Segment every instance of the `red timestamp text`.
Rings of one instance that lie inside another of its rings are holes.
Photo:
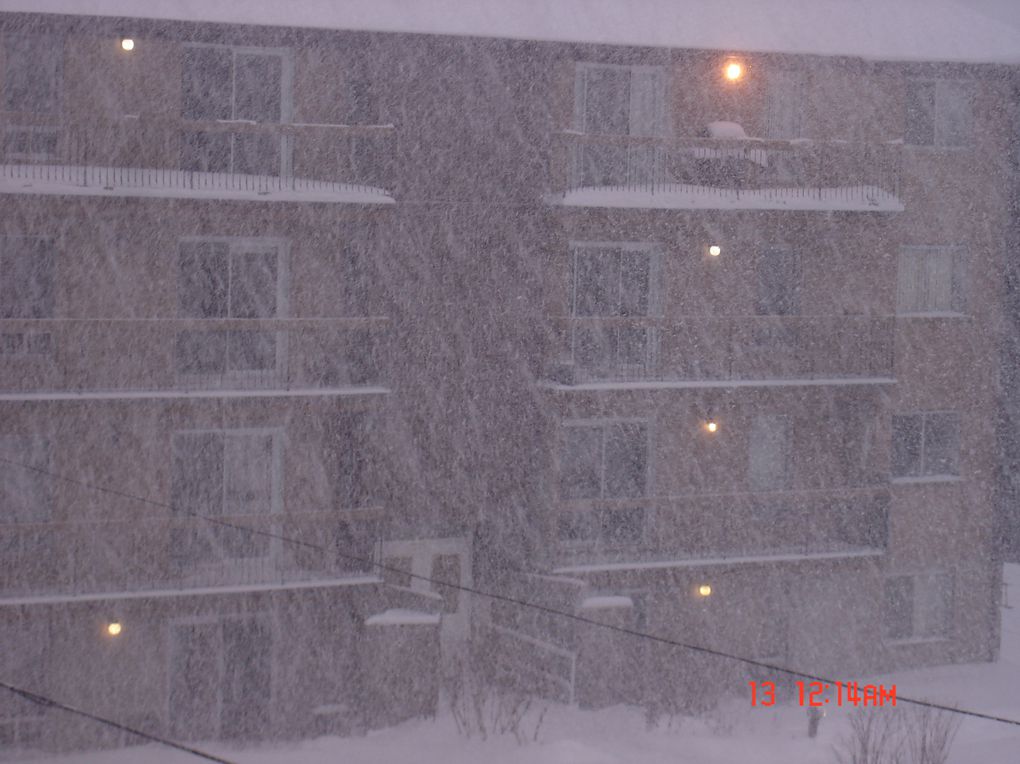
[[[799,706],[804,707],[817,707],[853,705],[854,706],[896,706],[896,685],[885,686],[872,684],[860,685],[856,682],[848,682],[796,681]],[[769,707],[776,703],[776,686],[774,682],[768,681],[756,682],[750,680],[751,705]]]

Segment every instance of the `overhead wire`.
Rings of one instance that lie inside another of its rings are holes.
[[[571,621],[681,649],[732,661],[789,676],[833,686],[840,685],[847,687],[853,683],[781,666],[702,645],[697,645],[595,619],[510,595],[488,591],[411,572],[373,559],[347,553],[335,548],[207,516],[164,502],[76,479],[1,457],[0,462],[26,469],[67,483],[188,515],[209,523],[271,538],[338,556],[352,562],[429,583],[436,587],[453,589],[484,598],[538,611]],[[912,705],[1020,727],[1020,720],[1013,719],[911,697],[903,696],[896,693],[896,701]]]

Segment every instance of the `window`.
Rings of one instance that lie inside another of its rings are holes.
[[[288,52],[280,49],[236,48],[211,45],[187,45],[184,50],[182,65],[182,115],[185,119],[199,121],[230,121],[277,124],[290,121],[291,63]],[[238,133],[203,131],[186,131],[182,138],[182,169],[205,172],[230,172],[264,175],[284,174],[289,166],[290,139],[275,133],[255,132]]]
[[[51,519],[53,478],[44,472],[51,471],[50,442],[42,436],[0,436],[0,457],[16,464],[0,462],[0,523],[44,523]]]
[[[207,620],[171,623],[170,629],[168,665],[169,687],[169,718],[171,734],[182,739],[231,738],[252,738],[263,734],[269,724],[272,693],[273,632],[268,619],[257,616],[242,616],[213,621]]]
[[[949,635],[952,623],[953,593],[953,580],[951,575],[937,572],[928,572],[924,574],[896,576],[886,579],[884,594],[884,637],[889,640],[903,640],[941,638]]]
[[[805,93],[805,79],[803,73],[790,70],[776,70],[768,73],[766,85],[765,137],[771,139],[790,139],[802,137],[803,128],[803,108]]]
[[[63,52],[62,40],[56,36],[36,35],[9,35],[4,42],[4,109],[8,111],[52,115],[57,113],[59,104],[59,85],[60,69]]]
[[[433,588],[444,597],[444,613],[454,613],[458,610],[460,589],[441,585],[450,584],[457,586],[461,585],[461,567],[460,556],[456,554],[442,554],[433,556],[430,577],[433,582]]]
[[[324,424],[324,458],[327,465],[332,485],[335,508],[352,508],[370,504],[373,500],[372,484],[374,453],[372,439],[370,414],[364,412],[341,412],[329,418]]]
[[[644,137],[664,136],[666,131],[665,86],[665,69],[658,66],[621,66],[583,63],[577,65],[575,77],[575,101],[574,124],[576,130],[589,135],[608,135]],[[651,145],[587,142],[580,145],[574,168],[575,182],[581,186],[619,185],[627,183],[648,183],[653,177],[657,160],[656,147]]]
[[[233,521],[268,516],[277,513],[280,505],[282,452],[279,435],[271,431],[226,430],[175,433],[173,437],[172,503],[174,514],[183,518],[196,517],[187,526],[175,529],[173,543],[175,556],[182,562],[215,562],[268,556],[271,550],[270,537],[236,528],[203,522],[196,518],[229,518]]]
[[[53,346],[51,333],[45,332],[5,332],[0,334],[0,355],[4,355],[20,357],[37,356],[50,356]]]
[[[657,281],[658,257],[654,246],[641,243],[629,244],[593,244],[575,245],[572,249],[572,281],[571,314],[574,320],[572,334],[574,362],[582,368],[595,373],[608,374],[630,371],[645,372],[655,361],[655,329],[642,320],[657,313],[655,285]],[[588,319],[611,319],[594,322]]]
[[[801,285],[800,258],[796,252],[780,249],[766,249],[758,257],[757,312],[761,315],[797,315],[800,310],[800,291]]]
[[[647,521],[645,508],[639,507],[605,509],[573,510],[561,511],[558,516],[558,537],[561,542],[572,544],[597,544],[604,547],[619,547],[639,543],[644,539]]]
[[[49,318],[54,316],[54,290],[56,258],[53,239],[23,236],[0,237],[0,318]]]
[[[566,425],[563,429],[562,454],[560,469],[560,494],[565,499],[613,499],[645,497],[648,489],[648,434],[646,424],[641,422],[608,422],[603,424]]]
[[[382,577],[388,585],[409,588],[412,586],[412,556],[388,556],[383,559]]]
[[[577,65],[575,77],[575,128],[589,134],[648,136],[661,136],[665,134],[665,69],[660,66],[624,66],[583,63]]]
[[[4,677],[4,681],[42,693],[49,689],[49,668],[52,664],[51,643],[48,619],[41,617],[26,617],[7,619],[0,624],[0,644],[5,646],[0,652],[0,676]],[[0,694],[0,744],[8,750],[42,744],[46,707],[8,691]]]
[[[29,127],[19,126],[8,126],[4,132],[3,141],[3,157],[8,160],[19,160],[31,162],[36,162],[54,159],[58,157],[59,135],[59,128],[36,126]]]
[[[973,121],[970,83],[950,80],[912,79],[907,82],[905,106],[905,142],[910,145],[923,146],[957,147],[968,145],[972,140]]]
[[[181,242],[178,260],[178,312],[181,317],[207,319],[259,319],[276,318],[285,311],[285,262],[282,243],[262,240],[214,240],[186,240]],[[188,376],[220,376],[243,378],[252,374],[274,372],[283,349],[280,333],[261,330],[232,329],[228,330],[188,330],[178,333],[176,347],[176,365],[178,373]]]
[[[965,309],[963,267],[963,261],[960,249],[948,247],[910,246],[901,248],[899,256],[897,282],[897,314],[904,315],[934,313],[962,313]]]
[[[788,477],[790,446],[790,427],[789,418],[785,416],[757,416],[752,423],[749,441],[748,480],[752,488],[759,490],[776,490],[788,487]]]
[[[892,477],[897,478],[957,476],[959,472],[960,419],[958,414],[943,412],[923,412],[892,417]]]

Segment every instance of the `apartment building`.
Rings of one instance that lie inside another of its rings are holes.
[[[853,58],[33,14],[1,16],[4,154],[0,172],[0,296],[3,580],[4,678],[96,713],[183,740],[348,732],[435,708],[437,651],[448,662],[476,643],[525,687],[591,705],[671,692],[687,707],[741,685],[741,664],[706,661],[441,586],[478,586],[620,625],[805,671],[850,676],[898,667],[994,658],[998,643],[996,375],[1009,189],[999,182],[1012,143],[1004,111],[1016,72],[1002,65],[909,63]],[[19,746],[115,744],[121,740],[13,697],[2,699],[2,738]]]

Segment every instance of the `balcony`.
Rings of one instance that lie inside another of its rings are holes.
[[[832,142],[694,138],[668,139],[562,133],[554,149],[552,172],[553,192],[545,198],[549,204],[571,207],[666,209],[747,209],[896,212],[904,209],[899,197],[900,153],[898,145]]]
[[[559,575],[613,570],[758,563],[882,555],[887,545],[888,498],[882,489],[849,489],[845,492],[805,491],[661,498],[628,503],[625,510],[620,502],[604,502],[605,506],[582,510],[561,506],[560,541],[553,566]],[[582,524],[571,516],[591,512],[591,520]],[[612,513],[630,512],[630,522],[622,523]]]
[[[183,593],[210,593],[321,585],[345,581],[372,581],[378,560],[381,523],[377,510],[347,512],[341,520],[336,512],[297,512],[255,517],[217,517],[213,523],[195,517],[169,517],[156,512],[118,521],[21,523],[0,525],[0,548],[5,562],[0,573],[0,605],[14,601],[35,602],[67,598],[116,598],[140,596],[173,596]],[[297,540],[293,544],[279,537]]]
[[[385,188],[390,186],[389,146],[393,130],[383,127],[257,124],[244,121],[160,123],[127,117],[115,123],[70,126],[38,125],[2,122],[3,152],[0,167],[0,193],[13,193],[198,199],[218,199],[368,204],[391,204],[395,202]]]
[[[548,368],[549,380],[563,386],[603,383],[674,383],[680,386],[742,385],[772,383],[892,380],[893,371],[894,332],[892,319],[857,316],[808,317],[788,316],[761,316],[753,317],[699,317],[668,319],[654,317],[558,318],[555,323],[559,360]]]
[[[119,398],[376,394],[388,392],[382,385],[388,322],[385,318],[312,318],[196,319],[170,318],[162,319],[8,319],[0,320],[0,342],[24,351],[6,354],[0,373],[0,400]],[[39,352],[26,352],[31,342]]]

